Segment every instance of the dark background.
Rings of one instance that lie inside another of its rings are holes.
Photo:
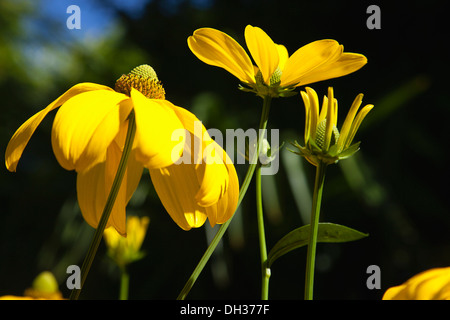
[[[150,1],[134,10],[118,5],[118,1],[98,0],[89,3],[106,10],[110,24],[89,34],[97,19],[85,19],[93,8],[75,0],[66,3],[61,12],[48,13],[49,1],[21,1],[3,0],[0,4],[0,91],[1,103],[0,150],[3,154],[9,139],[22,123],[76,83],[88,81],[113,86],[116,79],[137,65],[147,63],[154,67],[167,93],[167,99],[194,112],[208,128],[254,128],[258,126],[261,104],[260,98],[237,90],[238,80],[224,70],[203,64],[189,51],[186,40],[199,27],[213,27],[228,33],[245,47],[243,32],[247,24],[261,27],[278,43],[284,44],[291,54],[300,47],[314,40],[331,38],[343,43],[346,51],[365,54],[369,64],[351,75],[311,85],[321,97],[331,85],[339,102],[340,125],[356,94],[365,93],[363,103],[375,105],[355,138],[363,142],[356,156],[328,168],[320,221],[339,223],[370,234],[368,238],[351,243],[318,245],[315,299],[380,299],[385,290],[426,269],[450,265],[450,223],[447,182],[448,120],[450,115],[448,101],[448,25],[444,10],[437,1],[404,1],[392,3],[356,1],[270,1],[266,0]],[[59,166],[52,152],[50,138],[53,116],[52,112],[35,132],[14,174],[0,169],[0,293],[21,295],[39,272],[49,270],[54,273],[65,296],[70,295],[65,286],[67,265],[81,264],[94,231],[83,221],[76,202],[75,173],[66,171]],[[147,215],[152,220],[143,247],[148,256],[131,266],[130,299],[175,299],[201,257],[214,230],[208,226],[187,232],[180,230],[164,210],[153,189],[148,174],[144,174],[140,186],[128,208],[128,214]],[[253,184],[220,245],[189,294],[188,299],[258,299],[260,295],[260,272]],[[267,245],[269,249],[286,233],[306,223],[315,168],[283,149],[278,174],[264,177]],[[270,299],[302,299],[306,248],[291,252],[274,263],[270,285]],[[268,128],[280,129],[282,140],[303,142],[304,114],[303,102],[297,97],[273,100]],[[102,243],[82,294],[81,299],[117,299],[119,271],[105,255],[105,247]],[[78,3],[82,11],[81,30],[67,30],[65,7]],[[373,3],[381,8],[381,30],[368,30],[366,8]],[[379,265],[381,272],[381,290],[369,290],[366,285],[369,265]],[[246,167],[240,164],[237,168],[242,180]]]

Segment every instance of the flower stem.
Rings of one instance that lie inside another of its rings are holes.
[[[261,179],[261,167],[259,164],[256,169],[255,175],[256,189],[256,201],[257,217],[258,225],[259,241],[261,261],[261,300],[268,300],[268,290],[270,274],[270,269],[266,268],[267,256],[267,252],[265,236],[264,223],[263,211],[262,204]]]
[[[123,151],[115,177],[106,203],[100,220],[91,243],[87,254],[85,257],[81,270],[81,275],[80,288],[74,288],[70,295],[70,300],[74,300],[78,299],[97,251],[103,235],[104,230],[115,202],[119,190],[124,176],[129,155],[131,151],[136,129],[134,112],[132,111],[129,116],[128,129]]]
[[[228,227],[231,222],[234,214],[228,221],[222,224],[199,262],[188,280],[178,296],[176,300],[184,300],[188,294],[214,251],[221,240]],[[259,151],[261,148],[262,143],[261,134],[264,129],[266,129],[270,109],[271,97],[264,97],[263,108],[259,124],[260,134],[257,145],[257,152],[254,153],[248,168],[243,182],[240,188],[237,208],[238,208],[244,197],[251,181],[256,168],[258,164]]]
[[[121,277],[120,288],[119,299],[122,300],[128,300],[129,282],[129,274],[126,268],[126,266],[125,266],[121,268]]]
[[[314,271],[315,267],[316,248],[317,242],[318,227],[320,212],[321,203],[324,184],[325,177],[325,173],[327,164],[319,160],[316,170],[315,182],[313,196],[309,239],[307,253],[305,288],[305,300],[313,300]]]

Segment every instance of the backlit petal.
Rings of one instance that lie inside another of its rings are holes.
[[[284,45],[279,45],[278,43],[277,47],[279,58],[279,63],[278,67],[279,67],[281,71],[283,71],[285,67],[285,65],[289,57],[288,51]]]
[[[235,76],[243,82],[248,83],[255,83],[255,80],[253,70],[253,65],[249,57],[241,45],[228,35],[218,30],[210,28],[203,28],[195,30],[193,35],[188,38],[188,45],[190,49],[199,59],[207,64],[223,68]]]
[[[61,105],[71,98],[84,92],[95,90],[113,90],[110,88],[105,86],[92,83],[81,83],[72,87],[44,109],[35,114],[19,127],[11,139],[7,147],[5,154],[5,162],[6,166],[9,171],[15,171],[19,160],[27,144],[37,127],[48,113]]]
[[[173,133],[185,129],[172,108],[173,104],[166,100],[153,99],[149,99],[142,95],[139,91],[132,89],[131,96],[133,102],[136,120],[136,134],[134,147],[137,153],[137,158],[146,168],[160,168],[168,166],[174,163],[178,159],[172,159],[172,150],[181,142],[173,140]]]
[[[264,82],[269,85],[270,83],[270,78],[279,65],[279,55],[277,46],[272,40],[262,29],[248,25],[245,29],[245,37],[247,46],[252,56],[260,70],[263,76]]]
[[[195,198],[197,202],[200,206],[207,207],[217,202],[225,193],[228,187],[228,171],[225,165],[225,159],[223,159],[224,151],[216,142],[212,141],[203,151],[204,155],[202,162],[198,167],[196,171],[198,180],[202,182]]]
[[[364,55],[352,53],[343,53],[338,60],[328,62],[309,72],[303,75],[300,82],[300,85],[303,85],[321,81],[339,77],[347,75],[354,72],[358,70],[362,67],[367,63],[367,59]]]
[[[185,152],[183,158],[189,159],[189,163],[197,164],[196,173],[201,186],[195,197],[196,201],[200,206],[207,207],[217,202],[227,189],[228,183],[228,174],[227,169],[224,163],[231,163],[231,159],[229,159],[225,151],[211,138],[206,129],[199,119],[194,114],[183,108],[173,106],[173,109],[185,127],[191,134],[184,148]],[[188,152],[189,156],[186,155]]]
[[[383,300],[450,300],[450,270],[449,266],[444,268],[435,268],[424,271],[414,276],[401,285],[389,288],[382,297]]]
[[[335,40],[317,40],[302,47],[292,54],[286,62],[281,79],[281,86],[290,86],[299,84],[304,85],[302,77],[306,74],[312,71],[333,58],[337,59],[338,58],[337,54],[341,53],[343,49]]]
[[[113,183],[122,154],[121,148],[114,141],[108,149],[107,154],[106,161],[98,164],[85,171],[78,173],[77,178],[77,193],[79,205],[84,218],[88,224],[95,228],[97,228]],[[109,219],[106,227],[112,226],[122,235],[126,235],[126,206],[137,187],[142,176],[143,166],[135,158],[133,150],[129,157],[125,174]]]
[[[122,101],[128,99],[126,95],[107,90],[99,90],[82,93],[70,99],[62,105],[55,117],[52,132],[52,146],[56,157],[61,166],[68,170],[76,169],[79,172],[105,159],[107,148],[118,133],[121,122],[125,121],[128,114],[120,111],[119,104]]]
[[[166,210],[177,225],[184,230],[189,230],[203,225],[206,220],[207,216],[204,208],[198,205],[195,199],[196,194],[200,187],[195,170],[195,164],[177,164],[165,168],[149,170],[152,181],[156,191],[162,203]]]
[[[237,175],[234,167],[223,149],[215,143],[194,143],[194,134],[189,134],[190,139],[186,139],[183,158],[188,161],[157,170],[150,170],[150,174],[157,193],[167,211],[174,221],[184,230],[202,226],[208,216],[212,225],[225,222],[232,216],[236,208],[239,190]],[[194,163],[193,149],[200,147],[205,144],[211,146],[216,144],[215,150],[220,156],[218,163],[207,162],[212,158],[201,159],[202,163]]]
[[[210,206],[205,208],[207,213],[208,219],[212,227],[216,224],[222,224],[229,220],[233,215],[236,211],[238,202],[239,194],[239,183],[236,171],[234,165],[230,163],[227,163],[226,166],[228,173],[228,186],[225,194],[220,198],[218,202]]]

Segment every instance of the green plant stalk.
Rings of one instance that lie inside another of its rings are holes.
[[[127,270],[126,266],[125,266],[121,268],[121,273],[120,288],[119,299],[122,300],[128,300],[129,284],[129,274]]]
[[[134,112],[132,111],[129,116],[128,129],[123,151],[113,183],[99,223],[81,268],[80,289],[75,288],[71,292],[69,300],[77,300],[80,294],[101,241],[108,220],[116,199],[119,190],[125,173],[129,155],[131,151],[136,130],[136,128]]]
[[[316,171],[315,182],[313,194],[310,228],[309,239],[307,253],[306,271],[305,280],[305,300],[313,300],[314,273],[315,265],[317,238],[321,204],[323,190],[325,177],[325,173],[327,164],[326,164],[321,161],[319,161]]]
[[[268,300],[270,270],[267,266],[267,252],[265,236],[264,222],[262,202],[261,181],[261,167],[259,164],[256,169],[255,175],[256,191],[256,204],[257,214],[258,228],[259,240],[261,263],[261,300]]]
[[[244,197],[251,181],[256,168],[258,164],[259,150],[261,149],[262,143],[263,132],[267,125],[271,102],[272,97],[263,97],[263,108],[260,120],[259,129],[259,136],[256,153],[254,153],[243,182],[240,188],[237,207],[238,208]],[[222,224],[199,262],[188,280],[178,296],[176,300],[184,300],[190,291],[208,261],[218,245],[232,220],[233,216],[228,221]]]

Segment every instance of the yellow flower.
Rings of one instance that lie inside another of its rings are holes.
[[[148,217],[144,217],[140,218],[135,216],[129,216],[127,219],[127,237],[123,237],[112,227],[105,229],[104,234],[105,243],[108,249],[108,255],[122,268],[131,263],[140,259],[144,256],[144,253],[140,250],[146,234],[149,222],[150,221]]]
[[[295,87],[333,78],[344,76],[357,70],[367,63],[366,57],[360,54],[343,52],[343,46],[334,40],[328,39],[315,41],[300,48],[289,56],[287,49],[282,45],[276,44],[262,29],[248,25],[245,29],[245,41],[256,66],[254,66],[250,58],[242,47],[233,38],[218,30],[210,28],[199,28],[188,39],[189,48],[198,58],[207,64],[223,68],[235,76],[245,84],[251,88],[242,90],[254,92],[261,96],[269,96],[274,97],[290,95],[291,91]]]
[[[59,290],[57,281],[52,273],[48,271],[43,271],[33,280],[32,287],[26,289],[23,296],[6,295],[0,297],[0,300],[63,300],[63,296]]]
[[[382,300],[450,300],[450,267],[444,268],[435,268],[420,273],[414,276],[401,285],[389,288],[383,296]]]
[[[343,124],[341,132],[337,130],[337,120],[338,106],[337,101],[334,97],[333,87],[328,88],[328,96],[324,97],[322,106],[319,115],[319,102],[317,94],[312,88],[307,87],[305,91],[301,91],[301,95],[305,105],[306,120],[304,137],[305,143],[304,147],[300,146],[296,141],[294,145],[300,150],[299,154],[303,156],[312,164],[317,166],[318,162],[322,162],[328,164],[334,163],[341,159],[345,159],[358,151],[360,142],[352,144],[353,140],[358,129],[366,115],[373,107],[373,105],[367,105],[357,114],[358,110],[362,102],[363,94],[359,94],[355,99]]]
[[[8,170],[15,171],[19,160],[34,131],[48,113],[60,106],[53,123],[51,140],[54,153],[58,161],[64,169],[77,171],[77,193],[79,205],[85,219],[93,228],[97,227],[109,194],[123,150],[130,112],[134,112],[136,127],[135,137],[123,180],[106,227],[112,226],[122,235],[126,234],[125,222],[126,218],[125,207],[138,186],[144,167],[149,169],[155,187],[159,195],[168,188],[177,192],[175,196],[160,195],[161,200],[174,221],[185,230],[201,226],[208,216],[212,225],[227,221],[234,213],[237,203],[239,184],[234,166],[223,157],[222,162],[210,165],[203,160],[202,164],[178,166],[168,178],[168,168],[172,168],[183,150],[173,153],[186,137],[193,134],[193,121],[200,121],[187,110],[176,106],[164,98],[165,92],[153,69],[147,65],[142,65],[118,79],[114,90],[106,86],[92,83],[82,83],[75,85],[44,109],[37,113],[20,126],[9,142],[5,155],[5,163]],[[186,131],[186,135],[179,136],[177,140],[173,138],[173,132]],[[201,146],[213,145],[217,149],[223,150],[212,140]],[[202,131],[206,131],[202,124]]]

